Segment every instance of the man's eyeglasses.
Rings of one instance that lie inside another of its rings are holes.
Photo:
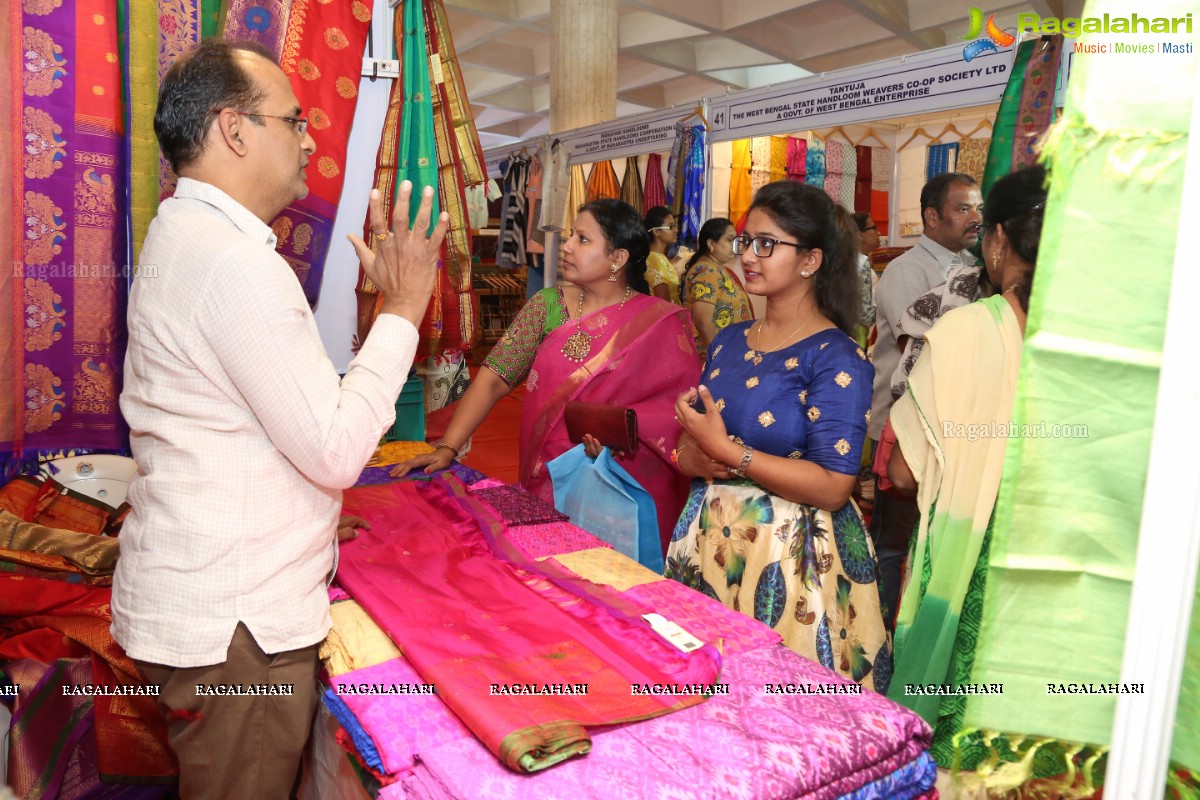
[[[236,111],[233,112],[241,116],[254,117],[267,117],[282,120],[291,124],[297,135],[304,136],[307,130],[309,122],[306,117],[296,117],[273,115],[258,112]],[[220,113],[221,109],[210,109],[211,113]]]
[[[770,256],[777,245],[786,245],[801,249],[806,249],[804,245],[798,243],[788,242],[765,236],[752,237],[743,234],[734,238],[732,243],[734,254],[739,255],[744,254],[752,248],[754,255],[765,258]]]

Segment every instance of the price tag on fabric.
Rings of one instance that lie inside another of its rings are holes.
[[[673,622],[657,614],[651,613],[642,616],[650,624],[653,630],[683,652],[689,652],[703,646],[702,642]]]
[[[437,52],[430,55],[430,74],[432,79],[435,84],[442,84],[444,81],[441,58]]]

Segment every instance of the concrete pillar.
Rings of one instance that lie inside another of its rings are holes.
[[[618,24],[617,0],[551,0],[551,17],[553,32],[550,73],[550,132],[555,133],[614,119],[616,115]]]

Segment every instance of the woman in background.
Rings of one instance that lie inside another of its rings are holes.
[[[391,474],[398,477],[422,466],[427,473],[449,466],[496,403],[524,381],[526,387],[520,434],[520,482],[543,499],[554,503],[553,486],[545,464],[572,448],[564,417],[566,402],[574,400],[631,407],[637,412],[640,446],[635,454],[617,454],[615,458],[653,498],[658,512],[660,536],[665,540],[682,506],[688,483],[672,464],[669,456],[680,433],[672,415],[675,396],[694,381],[699,369],[687,313],[683,309],[647,295],[645,278],[647,245],[641,218],[630,205],[606,198],[585,204],[576,217],[572,234],[561,246],[560,275],[573,285],[542,290],[526,304],[488,356],[462,400],[435,453],[416,456],[396,465]],[[591,456],[599,455],[599,443],[589,435],[583,440]]]
[[[877,281],[877,277],[871,266],[869,254],[880,246],[880,238],[876,223],[868,214],[844,212],[847,218],[843,221],[851,231],[858,233],[859,245],[857,264],[861,295],[860,330],[855,337],[861,347],[866,348],[870,329],[875,321],[876,311],[873,294],[874,285]]]
[[[734,257],[733,246],[736,231],[732,222],[724,218],[715,218],[706,222],[699,231],[697,252],[687,262],[682,282],[684,303],[690,307],[696,330],[696,347],[702,357],[707,353],[708,347],[718,332],[731,324],[755,319],[748,295],[736,277],[725,265]]]
[[[733,241],[734,253],[741,254],[747,292],[766,297],[766,313],[760,321],[731,324],[713,338],[701,386],[680,396],[675,408],[684,429],[676,455],[682,472],[697,479],[668,549],[667,575],[767,624],[781,634],[787,647],[869,688],[885,693],[891,674],[890,648],[881,613],[874,552],[858,512],[849,498],[857,476],[871,398],[873,369],[850,335],[858,321],[859,300],[854,241],[839,228],[835,205],[823,191],[792,180],[763,186],[752,201],[744,234]],[[692,407],[699,400],[704,414]]]
[[[650,252],[647,258],[646,280],[652,294],[657,297],[677,305],[681,304],[679,274],[667,256],[668,249],[677,242],[678,226],[674,216],[665,206],[657,206],[649,210],[645,215],[644,224]]]

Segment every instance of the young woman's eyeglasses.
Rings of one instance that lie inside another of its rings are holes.
[[[306,117],[297,117],[273,115],[258,112],[236,111],[233,112],[241,116],[256,117],[267,117],[282,120],[291,124],[297,135],[304,136],[307,130],[309,122]],[[221,109],[212,109],[210,113],[220,113]]]
[[[742,255],[752,248],[754,255],[764,258],[769,257],[777,245],[786,245],[805,250],[805,246],[798,243],[788,242],[765,236],[750,237],[749,235],[743,234],[734,238],[732,243],[734,255]]]
[[[674,223],[670,225],[664,225],[650,228],[649,231],[666,230],[674,230],[678,229],[678,223]]]

